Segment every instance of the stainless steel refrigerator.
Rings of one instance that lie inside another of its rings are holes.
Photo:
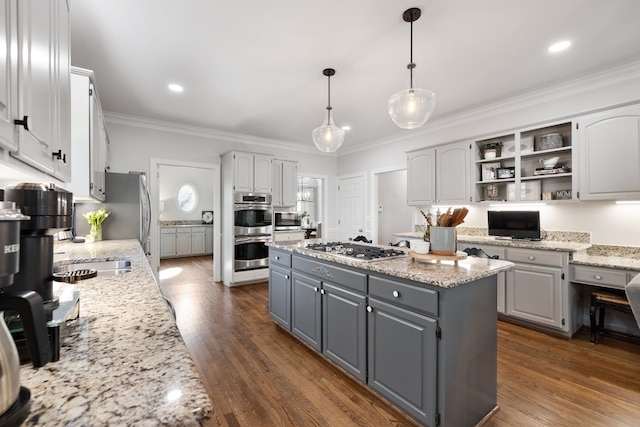
[[[111,212],[110,216],[105,220],[102,227],[103,239],[107,240],[120,239],[138,239],[145,253],[149,256],[149,238],[151,218],[150,199],[146,175],[142,172],[116,173],[106,173],[105,188],[106,192],[105,199],[106,210]]]

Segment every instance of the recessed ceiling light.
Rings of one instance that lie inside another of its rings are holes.
[[[171,91],[179,93],[184,91],[184,89],[181,85],[175,84],[169,84],[168,87]]]
[[[567,49],[571,46],[571,41],[565,40],[563,41],[557,42],[553,44],[548,48],[548,52],[553,53],[555,53],[563,51]]]

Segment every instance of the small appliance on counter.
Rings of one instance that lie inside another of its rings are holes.
[[[12,292],[34,291],[42,298],[44,306],[43,326],[48,334],[50,342],[49,350],[53,355],[53,360],[58,361],[60,347],[68,331],[66,322],[77,318],[79,314],[79,291],[73,292],[71,297],[62,302],[54,291],[53,260],[54,235],[71,228],[73,204],[71,193],[51,185],[24,183],[5,189],[4,199],[14,203],[16,208],[26,216],[19,224],[19,268],[13,279]],[[7,310],[4,314],[4,319],[16,344],[21,361],[29,360],[32,356],[27,349],[28,340],[21,313]]]
[[[19,272],[20,260],[20,222],[29,220],[29,216],[23,215],[13,202],[0,202],[0,272],[0,319],[4,317],[2,311],[9,310],[18,312],[21,318],[24,333],[34,367],[41,367],[49,361],[51,356],[47,338],[46,324],[42,297],[36,291],[16,289],[14,281]],[[31,396],[29,389],[21,386],[19,377],[20,363],[17,349],[5,322],[0,320],[0,426],[18,426],[29,416]]]

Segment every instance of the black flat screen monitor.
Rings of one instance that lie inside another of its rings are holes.
[[[504,237],[516,239],[536,240],[540,240],[540,224],[539,211],[488,211],[488,234],[491,236]]]

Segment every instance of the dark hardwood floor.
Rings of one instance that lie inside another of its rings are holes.
[[[160,287],[175,306],[178,326],[197,366],[213,403],[214,411],[210,426],[406,426],[413,422],[320,356],[277,327],[268,314],[268,283],[229,288],[212,280],[212,261],[211,256],[162,260]],[[485,425],[494,426],[640,426],[640,343],[611,335],[599,337],[596,345],[590,344],[587,329],[568,340],[500,321],[498,325],[498,404],[501,408]]]

